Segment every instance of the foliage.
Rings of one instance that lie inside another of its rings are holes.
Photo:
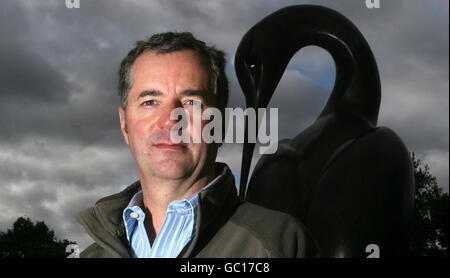
[[[13,229],[8,229],[7,232],[0,232],[0,258],[65,258],[70,254],[66,252],[66,245],[75,244],[76,243],[65,239],[61,241],[56,238],[53,231],[48,228],[44,222],[39,222],[33,223],[30,218],[19,217],[13,225]]]
[[[415,204],[414,227],[412,238],[412,255],[418,257],[448,257],[448,247],[449,243],[448,238],[449,225],[448,221],[449,205],[449,194],[443,192],[439,186],[435,177],[431,175],[429,165],[423,165],[419,159],[416,159],[414,153],[412,155],[412,161],[414,168],[416,188],[415,189]]]

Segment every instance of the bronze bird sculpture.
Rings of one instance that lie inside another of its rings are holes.
[[[238,47],[235,58],[235,70],[246,101],[247,108],[266,108],[292,56],[303,47],[314,45],[327,50],[335,62],[336,76],[334,87],[324,108],[314,123],[298,134],[295,138],[280,141],[276,153],[262,155],[253,172],[246,191],[251,160],[255,144],[244,141],[240,187],[240,196],[248,201],[293,215],[307,227],[316,240],[322,257],[368,257],[374,252],[381,257],[405,256],[408,248],[414,202],[414,175],[409,153],[399,136],[392,129],[377,126],[381,95],[381,87],[377,64],[368,43],[354,24],[336,11],[320,6],[300,5],[283,8],[269,15],[252,27],[243,37]]]

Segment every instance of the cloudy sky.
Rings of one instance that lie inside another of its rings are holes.
[[[367,9],[364,0],[283,1],[245,0],[186,1],[150,0],[80,0],[80,9],[67,9],[64,0],[1,0],[0,8],[0,231],[5,231],[20,216],[28,216],[34,220],[45,221],[56,233],[58,237],[77,241],[82,249],[92,242],[74,218],[77,212],[94,204],[99,198],[117,192],[137,178],[135,163],[121,137],[117,112],[118,100],[116,88],[118,64],[137,40],[144,39],[156,32],[171,31],[191,31],[199,38],[217,46],[226,52],[228,60],[227,72],[230,80],[230,107],[244,106],[244,102],[233,68],[235,50],[244,33],[259,20],[278,9],[293,4],[319,4],[338,10],[356,24],[371,46],[379,67],[382,84],[382,101],[378,125],[390,127],[403,139],[408,149],[430,166],[440,185],[448,192],[449,184],[449,68],[448,1],[398,0],[394,1],[380,0],[380,9]],[[310,46],[297,53],[289,65],[271,103],[271,107],[279,107],[279,139],[294,136],[314,121],[320,112],[328,97],[334,82],[334,64],[328,53],[316,47]],[[224,145],[219,154],[219,160],[228,162],[238,180],[242,147],[237,144]]]

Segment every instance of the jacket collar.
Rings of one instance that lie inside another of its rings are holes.
[[[228,220],[235,210],[242,202],[237,195],[234,177],[231,171],[227,165],[223,163],[216,162],[215,168],[216,173],[220,173],[222,176],[214,185],[203,190],[199,193],[199,208],[197,225],[195,226],[196,231],[194,237],[191,241],[180,253],[178,257],[193,257],[207,244],[212,237]]]
[[[122,216],[124,208],[126,207],[131,199],[141,188],[140,182],[137,181],[119,193],[103,198],[96,202],[95,206],[80,212],[77,216],[79,223],[83,225],[87,232],[94,240],[99,245],[109,252],[115,257],[130,257],[129,249]],[[216,161],[215,168],[216,174],[222,175],[217,182],[199,193],[199,209],[195,235],[190,244],[178,255],[184,257],[189,257],[196,254],[209,240],[209,239],[226,221],[235,209],[242,202],[238,199],[233,175],[227,165]]]
[[[122,216],[123,210],[127,205],[131,198],[140,188],[140,182],[137,181],[122,191],[116,194],[98,200],[94,206],[82,211],[77,215],[77,219],[81,225],[83,225],[87,232],[95,242],[106,250],[115,257],[130,257],[128,246],[126,242],[125,226],[124,225]]]

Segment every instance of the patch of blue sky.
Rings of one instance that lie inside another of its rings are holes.
[[[335,69],[334,64],[330,66],[322,67],[318,69],[314,69],[312,68],[299,66],[294,64],[290,65],[292,64],[288,65],[286,70],[295,70],[299,72],[301,74],[307,77],[319,85],[326,88],[331,91],[334,85],[335,79]]]

